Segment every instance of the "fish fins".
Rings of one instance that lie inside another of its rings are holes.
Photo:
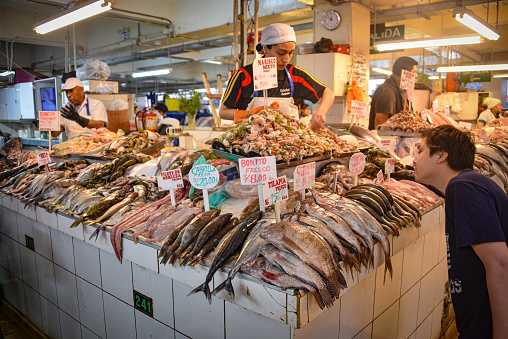
[[[235,298],[234,289],[231,282],[231,278],[228,277],[225,281],[218,286],[212,291],[212,295],[216,295],[216,294],[224,289],[228,292],[229,296],[233,299]]]
[[[389,254],[385,254],[385,262],[384,279],[384,284],[386,280],[386,272],[388,271],[390,275],[390,278],[393,279],[393,269],[391,261],[391,258]]]
[[[287,237],[283,234],[281,238],[284,243],[285,244],[287,245],[289,249],[296,249],[302,252],[305,252],[301,247],[292,240],[291,239]]]
[[[78,226],[83,220],[84,219],[82,216],[77,219],[71,224],[70,228],[74,228]]]
[[[329,305],[326,305],[321,294],[315,289],[311,289],[313,290],[309,291],[314,297],[316,301],[316,302],[320,308],[322,310]]]
[[[207,282],[204,282],[203,284],[197,287],[188,294],[187,297],[194,294],[198,292],[203,292],[211,305],[212,302],[211,295],[209,287]]]

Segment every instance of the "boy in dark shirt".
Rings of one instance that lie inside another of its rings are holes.
[[[443,125],[422,132],[423,141],[418,145],[419,154],[414,158],[416,181],[432,185],[445,194],[446,234],[448,257],[448,273],[453,305],[455,310],[457,328],[460,333],[460,338],[504,338],[508,333],[508,312],[504,309],[508,303],[508,289],[506,285],[508,278],[508,196],[500,187],[489,178],[473,170],[475,147],[471,134],[448,125]]]

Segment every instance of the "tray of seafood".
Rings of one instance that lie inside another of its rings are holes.
[[[360,151],[357,147],[348,143],[340,138],[325,126],[317,131],[312,131],[304,124],[286,114],[268,108],[254,115],[233,127],[212,143],[213,149],[241,157],[252,157],[275,156],[278,163],[285,163],[289,165],[295,161],[302,161],[308,158],[327,156],[339,156],[345,153],[354,153]]]
[[[395,114],[382,124],[378,126],[378,135],[387,136],[415,137],[419,131],[428,128],[433,127],[428,122],[424,120],[417,114],[411,111],[406,111]]]

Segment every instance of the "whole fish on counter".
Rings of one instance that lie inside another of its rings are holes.
[[[253,213],[232,230],[228,238],[226,235],[222,242],[222,246],[219,244],[204,283],[199,286],[190,292],[188,296],[200,291],[204,292],[210,304],[212,302],[210,290],[208,285],[216,271],[231,258],[242,245],[244,241],[248,236],[258,221],[263,216],[263,212],[259,211]]]

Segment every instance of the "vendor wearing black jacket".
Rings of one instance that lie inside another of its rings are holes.
[[[277,57],[278,87],[267,90],[267,96],[272,97],[295,97],[305,99],[315,103],[322,98],[320,106],[313,116],[309,126],[312,130],[317,130],[324,125],[326,113],[334,102],[334,92],[317,80],[303,69],[289,63],[296,46],[296,38],[294,30],[291,26],[281,23],[274,23],[263,30],[260,43],[256,48],[258,52],[268,57]],[[253,69],[252,64],[244,67],[235,72],[229,82],[221,102],[219,114],[222,119],[233,120],[238,123],[262,110],[262,106],[248,109],[248,105],[255,96],[262,96],[262,92],[258,93],[254,92]]]
[[[372,130],[389,119],[393,115],[403,111],[404,106],[405,90],[400,89],[401,74],[403,69],[416,74],[418,63],[413,59],[409,57],[401,57],[396,60],[392,68],[393,74],[382,84],[377,88],[372,98],[369,122],[369,129]]]

